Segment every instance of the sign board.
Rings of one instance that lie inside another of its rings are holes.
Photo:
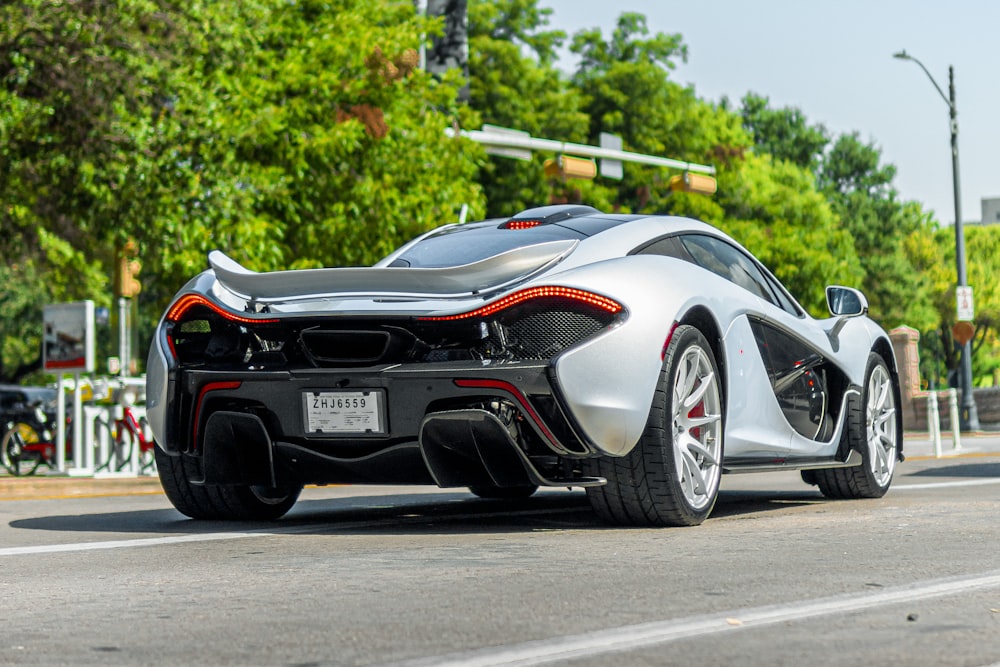
[[[974,320],[974,311],[973,288],[970,286],[960,286],[956,288],[957,321],[970,321]]]
[[[952,327],[952,334],[955,341],[960,345],[964,345],[973,339],[975,332],[975,327],[970,321],[959,321]]]
[[[600,163],[600,173],[602,177],[619,180],[623,179],[623,164],[621,160],[606,158],[601,158]],[[612,150],[621,151],[623,147],[623,142],[621,137],[617,135],[605,132],[601,132],[599,137],[600,147]]]
[[[488,124],[482,125],[482,131],[486,137],[484,144],[486,154],[494,155],[527,161],[531,160],[532,154],[531,150],[527,149],[491,144],[489,142],[490,134],[500,139],[505,137],[510,138],[516,138],[526,140],[530,140],[531,136],[529,132]]]
[[[95,311],[94,302],[89,300],[80,302],[45,305],[43,312],[43,367],[46,372],[65,373],[93,372],[95,368]]]

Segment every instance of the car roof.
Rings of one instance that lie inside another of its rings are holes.
[[[518,248],[555,241],[575,240],[582,241],[637,221],[653,218],[659,221],[670,220],[678,230],[693,228],[719,232],[710,226],[695,220],[675,217],[604,213],[589,206],[554,205],[526,210],[511,217],[442,227],[409,244],[393,255],[384,266],[422,268],[440,268],[468,265]]]

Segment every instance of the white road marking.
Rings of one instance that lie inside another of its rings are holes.
[[[863,610],[924,599],[1000,587],[1000,569],[982,574],[920,582],[886,589],[878,592],[844,595],[790,603],[732,610],[719,613],[600,630],[586,634],[567,636],[399,662],[386,667],[528,667],[584,657],[588,658],[610,653],[634,650],[653,645],[724,632],[736,631],[823,616]]]
[[[921,490],[941,488],[966,487],[988,485],[1000,484],[1000,478],[983,479],[947,482],[936,482],[916,484],[893,484],[890,488],[890,492],[894,491],[911,490]]]
[[[225,532],[221,533],[191,534],[166,537],[92,542],[11,547],[0,549],[0,556],[34,555],[108,549],[114,549],[196,542],[236,539],[244,538],[263,534],[250,532]]]

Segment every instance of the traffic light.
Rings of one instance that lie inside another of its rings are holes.
[[[118,295],[127,298],[135,298],[141,291],[141,284],[138,279],[138,275],[141,269],[141,263],[138,258],[138,246],[135,241],[130,239],[125,244],[117,253],[116,272],[115,284]]]
[[[546,177],[551,178],[559,178],[563,179],[574,178],[593,179],[597,174],[597,164],[592,160],[583,158],[567,156],[563,155],[554,160],[550,159],[545,161],[543,167],[543,171]]]
[[[695,192],[705,194],[715,194],[717,190],[717,184],[716,179],[710,176],[694,173],[686,172],[682,175],[676,175],[670,178],[669,183],[669,188],[673,191]]]

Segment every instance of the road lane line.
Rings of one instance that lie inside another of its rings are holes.
[[[800,602],[732,610],[719,613],[599,630],[586,634],[566,636],[392,663],[384,667],[529,667],[580,658],[590,658],[605,654],[634,650],[654,645],[719,633],[754,628],[824,616],[864,610],[930,598],[1000,587],[1000,569],[985,573],[920,582],[866,593],[842,595]]]
[[[0,548],[0,556],[32,555],[110,549],[165,545],[169,544],[237,539],[271,533],[247,532],[226,532],[222,533],[193,534],[164,537],[63,544],[40,545],[17,547]]]
[[[890,489],[891,491],[910,490],[921,490],[941,488],[966,487],[977,486],[1000,484],[1000,478],[990,478],[988,479],[969,480],[948,482],[936,482],[912,484],[893,484]]]

